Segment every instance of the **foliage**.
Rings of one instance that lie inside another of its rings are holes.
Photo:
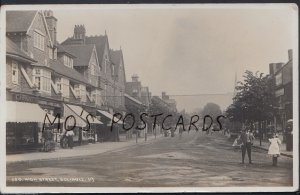
[[[201,113],[201,116],[204,117],[205,115],[209,115],[213,118],[217,118],[216,117],[222,114],[222,112],[220,106],[217,104],[213,103],[209,102],[211,103],[207,103],[204,107]]]
[[[254,75],[253,72],[247,70],[245,73],[243,82],[238,82],[238,86],[236,87],[237,93],[233,99],[233,103],[229,106],[226,112],[228,118],[232,121],[238,121],[244,123],[248,123],[259,122],[265,120],[270,120],[273,116],[273,111],[275,104],[275,100],[273,97],[274,91],[273,93],[273,88],[272,84],[273,84],[272,78],[267,75],[265,77],[262,73],[256,72]]]

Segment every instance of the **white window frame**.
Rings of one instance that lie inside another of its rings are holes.
[[[39,49],[43,51],[45,50],[45,35],[39,31],[38,30],[34,30],[34,47]]]
[[[39,68],[34,68],[33,71],[33,82],[36,86],[36,79],[39,78],[40,86],[39,84],[38,90],[48,93],[51,93],[51,72],[47,70]],[[39,70],[39,72],[37,75],[37,70]]]
[[[63,55],[63,59],[64,65],[70,68],[73,68],[73,59],[66,55]]]
[[[12,60],[12,83],[14,84],[18,84],[19,82],[19,74],[18,63],[16,61]],[[15,70],[15,75],[14,73]]]
[[[56,78],[56,88],[58,92],[62,93],[62,89],[61,78]]]
[[[49,52],[48,50],[49,54],[49,58],[52,59],[53,59],[53,49],[50,47],[48,47]]]

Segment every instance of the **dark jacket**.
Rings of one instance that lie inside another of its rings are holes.
[[[247,142],[247,133],[246,132],[242,132],[241,137],[240,135],[241,142],[245,145]],[[254,143],[253,142],[255,138],[253,135],[254,134],[250,132],[248,136],[249,136],[250,143]]]

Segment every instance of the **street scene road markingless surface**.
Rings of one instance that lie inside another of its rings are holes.
[[[292,158],[284,157],[280,158],[280,164],[277,168],[272,166],[269,158],[266,158],[266,151],[258,149],[254,149],[253,156],[253,164],[241,164],[241,154],[240,150],[234,151],[227,137],[220,133],[215,133],[211,135],[207,135],[202,132],[190,131],[192,132],[184,132],[181,139],[178,134],[174,137],[158,137],[157,140],[151,140],[150,143],[141,145],[137,144],[120,149],[90,156],[75,157],[40,161],[42,160],[11,163],[7,165],[7,184],[21,186],[69,186],[122,187],[165,187],[190,186],[207,187],[246,186],[288,186],[292,185]],[[93,177],[95,182],[73,182],[69,181],[63,182],[12,182],[13,177],[24,178],[70,178]]]

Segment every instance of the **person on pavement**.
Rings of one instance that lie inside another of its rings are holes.
[[[277,166],[277,160],[280,155],[280,149],[279,145],[281,145],[281,141],[278,137],[278,134],[274,133],[272,138],[270,139],[269,140],[270,144],[268,152],[269,155],[272,156],[273,162],[272,166]]]
[[[73,136],[75,135],[73,131],[74,130],[68,130],[66,134],[68,141],[68,146],[71,148],[69,149],[73,149]]]
[[[251,148],[253,144],[254,139],[255,139],[252,132],[251,133],[249,129],[243,129],[240,137],[242,143],[241,147],[242,153],[242,164],[244,164],[244,161],[246,152],[247,152],[249,161],[249,164],[252,164],[251,153]]]

